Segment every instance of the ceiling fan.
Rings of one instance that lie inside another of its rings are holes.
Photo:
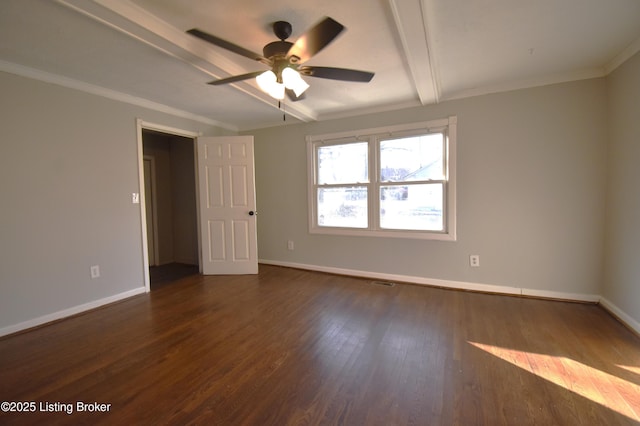
[[[290,23],[283,21],[278,21],[273,24],[273,30],[279,41],[272,42],[264,46],[262,55],[256,53],[195,28],[186,32],[212,44],[253,60],[260,62],[270,67],[269,71],[257,71],[212,81],[207,84],[220,85],[255,78],[261,89],[277,100],[284,99],[285,92],[292,101],[302,100],[304,91],[310,86],[300,77],[305,76],[354,82],[370,82],[375,73],[370,72],[343,68],[308,66],[303,64],[333,41],[346,27],[329,17],[325,17],[301,36],[293,43],[285,40],[292,34],[292,27]]]

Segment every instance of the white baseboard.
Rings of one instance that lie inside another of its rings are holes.
[[[260,263],[278,266],[359,277],[373,278],[388,281],[395,281],[446,288],[510,295],[520,295],[571,301],[599,303],[609,312],[637,333],[640,334],[640,323],[626,313],[606,298],[595,295],[568,293],[529,289],[456,281],[436,279],[403,275],[381,273],[350,269],[260,259]],[[31,328],[93,309],[146,292],[145,286],[136,289],[84,304],[9,326],[0,329],[0,337]]]
[[[508,295],[518,295],[576,302],[598,303],[605,309],[628,327],[640,335],[640,323],[607,299],[599,295],[568,293],[543,290],[518,288],[477,283],[454,281],[411,276],[394,274],[389,274],[358,270],[278,261],[261,259],[260,263],[335,274],[409,283],[446,288],[465,290]]]
[[[528,289],[523,289],[521,295],[526,296],[535,297],[549,299],[556,299],[564,301],[584,302],[598,304],[601,298],[599,295],[592,294],[572,293],[550,291],[546,290]]]
[[[0,328],[0,337],[3,336],[21,331],[64,318],[108,304],[147,292],[145,287],[141,287],[136,289],[111,296],[84,304],[76,306],[26,321],[13,325],[2,328]]]
[[[602,299],[599,295],[580,294],[559,292],[544,290],[528,289],[488,284],[446,280],[413,276],[383,273],[341,268],[286,262],[276,261],[261,259],[260,263],[336,274],[362,277],[401,282],[446,288],[510,295],[518,295],[561,300],[597,303]]]
[[[600,303],[604,308],[626,325],[640,335],[640,323],[633,318],[622,310],[617,306],[607,299],[601,296]]]

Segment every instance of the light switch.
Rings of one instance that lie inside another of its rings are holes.
[[[132,203],[134,204],[138,204],[140,203],[140,199],[139,195],[141,195],[138,193],[132,193]]]

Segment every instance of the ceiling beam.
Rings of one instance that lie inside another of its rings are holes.
[[[440,97],[439,85],[432,51],[430,44],[429,28],[427,24],[428,18],[425,1],[419,0],[389,0],[391,8],[399,35],[410,70],[415,89],[422,105],[437,103]]]
[[[137,40],[155,48],[170,56],[183,61],[215,79],[223,78],[248,72],[235,63],[219,53],[212,47],[158,18],[129,0],[57,0],[58,2],[128,35]],[[245,81],[241,81],[230,85],[236,89],[264,103],[273,108],[278,108],[272,98],[259,89],[256,84]],[[304,122],[317,121],[317,115],[303,105],[287,103],[287,114]],[[206,81],[203,80],[203,90],[206,90]]]

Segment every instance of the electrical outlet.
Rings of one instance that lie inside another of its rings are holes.
[[[479,255],[470,255],[469,260],[470,266],[473,267],[479,267],[480,265],[480,259]]]
[[[99,278],[100,276],[100,270],[99,265],[94,265],[90,267],[90,275],[92,279]]]
[[[288,250],[293,251],[294,249],[294,242],[292,240],[288,240],[287,245]]]

